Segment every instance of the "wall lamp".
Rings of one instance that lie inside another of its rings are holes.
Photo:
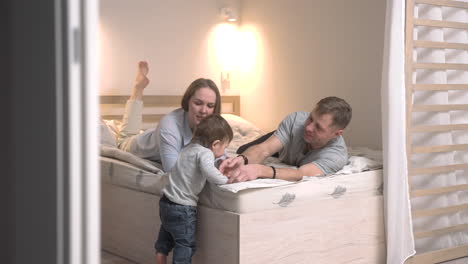
[[[221,8],[221,16],[226,20],[230,22],[234,22],[237,21],[237,18],[233,9],[228,7],[225,7]]]

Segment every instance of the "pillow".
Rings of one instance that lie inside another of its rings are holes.
[[[253,124],[239,116],[231,114],[222,114],[222,117],[226,119],[226,120],[230,125],[233,130],[234,133],[238,133],[242,136],[250,135],[250,134],[254,133],[258,134],[262,134],[262,131],[257,127]]]
[[[106,122],[107,121],[105,121],[101,119],[99,124],[100,128],[100,139],[101,145],[112,147],[117,147],[116,137],[116,133],[110,129]]]
[[[233,131],[233,139],[228,147],[227,151],[229,155],[235,155],[236,151],[239,147],[260,137],[264,133],[260,129],[248,121],[236,115],[230,114],[222,114],[222,117],[226,119]]]
[[[117,138],[117,135],[120,130],[120,129],[122,122],[118,120],[103,120],[103,122],[107,125],[107,129],[108,127],[110,133],[116,138]]]

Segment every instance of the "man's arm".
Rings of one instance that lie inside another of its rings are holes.
[[[228,183],[237,182],[241,182],[250,180],[254,180],[258,178],[273,178],[274,173],[273,169],[269,166],[258,164],[250,164],[240,168],[240,172],[238,176],[230,178]],[[312,163],[309,163],[302,166],[297,169],[289,168],[276,168],[276,179],[281,179],[291,181],[297,181],[301,180],[303,176],[314,176],[323,174],[322,170]]]
[[[266,158],[279,151],[284,147],[281,142],[274,134],[266,140],[260,144],[249,147],[242,155],[246,156],[248,160],[248,164],[255,164],[263,162]],[[245,165],[243,157],[237,157],[235,158],[231,158],[227,160],[220,165],[219,170],[223,173],[227,173],[231,177],[237,177],[237,173],[234,175],[230,175],[229,172],[239,172],[238,170],[241,166]]]
[[[275,153],[280,151],[283,147],[282,143],[281,142],[278,138],[277,136],[273,135],[268,138],[268,139],[261,143],[260,144],[249,147],[242,155],[244,155],[248,158],[249,164],[255,164],[262,163],[265,159],[269,157]],[[242,159],[241,157],[238,158]]]

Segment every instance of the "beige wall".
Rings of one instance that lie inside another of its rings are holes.
[[[222,67],[216,60],[213,48],[213,33],[222,20],[219,15],[219,10],[227,1],[233,5],[241,16],[240,31],[246,33],[248,39],[241,64],[248,64],[234,72],[231,87],[226,94],[241,94],[242,116],[266,131],[274,129],[284,116],[293,111],[303,110],[309,111],[319,98],[334,95],[346,99],[353,107],[353,120],[344,135],[349,145],[381,148],[380,86],[384,31],[385,4],[384,0],[238,0],[100,0],[101,70],[100,94],[129,94],[133,82],[136,62],[140,60],[149,60],[151,85],[147,89],[146,94],[155,95],[182,94],[190,82],[199,77],[212,78],[219,86]]]
[[[353,119],[344,136],[349,145],[381,148],[381,120],[380,97],[381,68],[383,51],[385,8],[385,0],[335,0],[321,1],[299,0],[252,0],[242,2],[241,12],[242,16],[242,31],[255,32],[258,37],[258,62],[254,70],[242,73],[242,114],[265,130],[272,130],[284,116],[291,112],[300,110],[309,111],[320,98],[331,95],[341,97],[348,101],[353,106]]]
[[[101,76],[100,89],[100,95],[126,95],[130,93],[135,74],[136,62],[140,60],[147,60],[150,64],[150,72],[149,77],[151,82],[145,93],[149,95],[181,95],[191,82],[197,78],[203,77],[212,79],[219,85],[221,67],[214,58],[212,43],[213,32],[222,21],[219,10],[226,2],[238,9],[239,0],[100,0],[100,72]],[[238,90],[232,89],[228,93],[239,94]]]

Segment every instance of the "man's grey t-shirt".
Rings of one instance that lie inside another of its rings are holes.
[[[336,172],[343,168],[346,164],[348,159],[347,149],[343,138],[341,135],[333,139],[325,146],[319,149],[314,149],[304,153],[305,148],[307,143],[304,140],[304,124],[310,114],[309,112],[295,112],[288,115],[280,124],[274,134],[281,142],[284,148],[279,153],[279,157],[281,161],[287,164],[299,167],[308,163],[312,163],[324,172],[324,174],[331,174]]]

